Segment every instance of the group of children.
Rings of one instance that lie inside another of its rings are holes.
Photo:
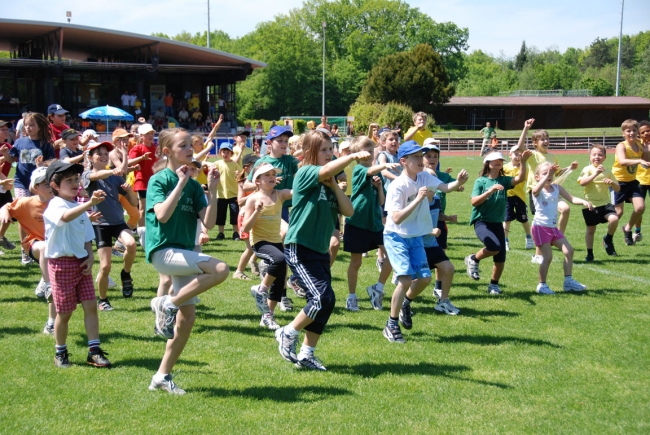
[[[393,271],[394,289],[383,334],[390,342],[406,342],[400,328],[412,329],[412,301],[429,286],[435,269],[436,311],[456,316],[460,311],[448,299],[455,269],[446,254],[447,221],[457,222],[457,216],[445,215],[446,193],[462,190],[470,175],[462,169],[455,178],[439,168],[440,150],[432,140],[402,142],[394,130],[350,139],[337,159],[328,131],[318,128],[294,140],[291,130],[281,125],[271,128],[266,138],[268,153],[259,158],[246,147],[246,135],[239,134],[235,146],[222,145],[216,163],[205,160],[212,141],[203,142],[181,129],[163,130],[155,146],[153,128],[145,123],[138,128],[139,140],[129,149],[130,132],[115,130],[112,143],[89,140],[78,161],[74,152],[65,154],[65,160],[54,160],[45,118],[33,113],[24,120],[28,137],[0,150],[5,162],[19,161],[13,185],[18,198],[0,209],[0,239],[13,219],[20,221],[22,249],[41,266],[42,282],[36,292],[51,301],[44,331],[56,337],[55,365],[69,367],[66,343],[68,320],[79,302],[83,307],[89,347],[87,362],[98,367],[112,366],[100,346],[97,310],[112,310],[107,294],[114,238],[124,246],[124,264],[120,273],[123,297],[131,297],[135,288],[130,274],[136,251],[135,237],[124,219],[123,203],[138,208],[137,232],[148,261],[160,275],[159,293],[150,303],[155,315],[155,332],[168,340],[159,369],[153,377],[149,389],[185,394],[172,380],[171,371],[187,343],[195,320],[198,296],[226,280],[230,272],[224,262],[200,252],[209,229],[219,226],[218,240],[223,240],[226,212],[229,208],[234,240],[244,239],[246,246],[233,277],[248,280],[246,265],[262,278],[250,291],[262,316],[259,325],[274,331],[281,357],[299,367],[314,370],[327,370],[314,352],[335,305],[331,268],[338,250],[341,229],[345,252],[349,252],[347,310],[359,311],[356,288],[363,256],[378,248],[378,281],[366,288],[373,309],[382,310],[386,282]],[[585,190],[585,199],[574,197],[561,185],[578,163],[560,170],[556,157],[548,152],[549,136],[543,129],[533,133],[534,152],[525,147],[533,119],[526,121],[519,143],[510,150],[511,163],[507,164],[501,152],[488,153],[472,191],[470,222],[484,247],[464,259],[468,276],[480,280],[479,261],[494,258],[488,294],[501,294],[499,281],[504,269],[512,220],[524,224],[526,249],[537,248],[533,260],[540,263],[538,294],[553,294],[546,281],[554,245],[564,253],[564,291],[581,291],[586,288],[572,277],[573,249],[564,236],[570,208],[560,198],[583,207],[588,254],[585,261],[594,261],[593,246],[597,224],[608,223],[603,243],[607,255],[616,255],[613,238],[626,201],[633,203],[634,211],[623,229],[626,245],[641,240],[640,226],[648,184],[636,179],[650,167],[650,122],[623,122],[624,141],[617,146],[612,172],[605,169],[606,148],[595,144],[590,151],[590,165],[583,169],[577,181]],[[273,315],[277,307],[290,312],[294,303],[287,296],[287,286],[306,299],[305,306],[288,325],[280,328]],[[97,303],[91,272],[94,259],[91,243],[94,238],[100,262]],[[61,137],[74,149],[78,134],[64,131]],[[529,226],[525,191],[535,219]],[[302,329],[306,332],[299,352],[296,347]],[[124,178],[135,173],[133,186]],[[288,266],[292,275],[285,281]]]

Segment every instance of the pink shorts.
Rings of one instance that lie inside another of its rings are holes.
[[[531,233],[534,240],[536,246],[540,246],[546,243],[552,244],[554,241],[564,239],[565,237],[563,233],[559,229],[555,227],[548,227],[533,225],[531,229]]]
[[[57,313],[70,313],[74,311],[77,305],[83,301],[96,299],[93,280],[91,274],[86,275],[82,273],[81,264],[85,259],[79,259],[75,257],[61,257],[48,259],[48,270],[50,278],[52,294],[55,307]]]

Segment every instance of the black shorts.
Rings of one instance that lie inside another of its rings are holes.
[[[339,231],[340,232],[341,227],[340,223],[341,219],[340,220],[341,215],[339,214],[338,213],[336,218],[335,225],[335,231]]]
[[[614,192],[613,202],[615,206],[624,202],[631,202],[632,198],[639,197],[643,198],[638,179],[628,182],[619,182],[620,188],[619,192]]]
[[[437,225],[437,227],[440,231],[440,235],[436,238],[438,243],[439,247],[443,249],[447,249],[448,229],[445,221],[438,220]]]
[[[532,190],[528,192],[529,200],[528,206],[529,206],[531,212],[531,216],[532,214],[534,216],[536,211],[535,209],[533,197],[532,192]]]
[[[442,247],[439,246],[435,247],[424,247],[427,259],[428,264],[430,269],[435,269],[436,265],[445,261],[449,261],[449,259],[446,255]]]
[[[640,189],[642,198],[645,200],[646,196],[647,193],[650,192],[650,185],[640,185],[639,187]]]
[[[498,252],[493,258],[494,263],[505,263],[506,258],[505,241],[505,232],[502,223],[497,223],[477,221],[474,223],[475,231],[477,236],[485,246],[488,251],[496,251]]]
[[[217,210],[216,225],[225,225],[226,221],[226,216],[229,208],[230,210],[230,224],[237,226],[237,220],[239,213],[239,208],[236,197],[231,198],[217,198]]]
[[[92,225],[95,233],[95,240],[97,249],[106,248],[112,248],[113,244],[113,238],[118,239],[122,231],[127,231],[130,233],[132,232],[126,223],[123,223],[115,225]]]
[[[10,189],[8,190],[3,193],[0,193],[0,208],[7,204],[9,204],[14,201],[13,200]]]
[[[147,190],[140,190],[136,191],[137,194],[139,199],[146,199],[146,196]]]
[[[383,237],[383,231],[374,232],[369,230],[356,227],[346,222],[343,240],[344,245],[343,250],[346,252],[361,254],[377,249],[380,246],[384,246]]]
[[[615,207],[611,204],[607,204],[602,206],[596,207],[591,211],[586,208],[582,210],[583,217],[585,222],[586,226],[595,226],[602,223],[608,223],[607,216],[610,214],[616,214]]]
[[[524,201],[520,198],[516,196],[507,197],[506,214],[505,221],[510,222],[515,220],[521,223],[528,222],[527,207]]]

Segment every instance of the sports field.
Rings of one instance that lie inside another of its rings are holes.
[[[557,252],[549,274],[549,286],[559,293],[554,296],[536,295],[537,265],[530,264],[531,251],[524,251],[523,229],[513,223],[510,251],[501,283],[503,296],[487,296],[490,261],[481,262],[481,281],[474,282],[466,275],[462,258],[481,247],[468,223],[470,191],[482,161],[442,155],[442,167],[467,168],[471,176],[465,192],[448,195],[448,214],[459,214],[459,224],[450,226],[450,247],[448,254],[457,270],[450,299],[462,312],[457,317],[435,314],[431,288],[413,303],[413,329],[405,332],[406,344],[390,344],[381,334],[389,312],[372,311],[365,287],[376,281],[375,253],[366,258],[359,279],[359,313],[345,311],[347,256],[342,249],[332,271],[338,303],[315,354],[327,365],[328,372],[303,372],[281,359],[272,332],[259,327],[259,317],[249,291],[251,283],[232,279],[202,295],[194,332],[176,368],[175,381],[189,393],[180,397],[146,390],[162,355],[165,341],[153,335],[153,317],[148,304],[157,286],[157,275],[139,252],[133,275],[136,291],[133,299],[123,299],[119,291],[108,292],[115,311],[99,313],[102,345],[115,367],[104,371],[85,365],[87,349],[81,309],[72,315],[68,345],[74,367],[64,370],[53,367],[54,339],[41,333],[46,319],[46,304],[33,295],[40,276],[36,266],[21,266],[19,248],[0,257],[0,377],[4,382],[0,396],[0,433],[356,433],[648,433],[650,429],[649,371],[650,225],[642,243],[625,247],[620,230],[615,239],[618,257],[608,257],[600,245],[595,246],[596,261],[585,265],[584,226],[579,206],[573,206],[567,236],[576,249],[574,277],[589,287],[583,294],[563,294],[561,259]],[[203,251],[226,261],[233,272],[244,242],[210,242]],[[581,168],[588,163],[587,155],[559,155],[562,165],[578,160]],[[573,193],[580,193],[575,171],[564,185]],[[280,325],[288,324],[295,313],[275,313]],[[118,281],[120,263],[117,259],[111,276]],[[288,291],[298,310],[305,304]],[[17,241],[17,228],[11,227],[9,240]],[[597,231],[597,242],[605,233],[604,226]],[[606,164],[610,168],[614,158],[610,152]]]

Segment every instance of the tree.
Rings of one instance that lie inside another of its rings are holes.
[[[515,59],[515,68],[517,71],[521,71],[527,60],[527,53],[525,40],[524,40],[521,47],[520,51],[517,55]]]
[[[585,64],[588,68],[590,66],[600,68],[613,61],[611,52],[606,39],[597,38],[590,46],[588,55],[585,59]]]
[[[431,46],[426,44],[421,44],[409,51],[394,54],[383,57],[370,72],[366,83],[361,93],[360,100],[375,103],[387,103],[391,101],[399,102],[410,106],[416,111],[431,111],[435,106],[445,104],[454,93],[454,86],[450,84],[449,76],[439,54],[435,52]]]

